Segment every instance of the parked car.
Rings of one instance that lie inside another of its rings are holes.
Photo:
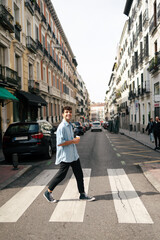
[[[79,136],[84,134],[83,128],[79,122],[73,122],[72,124],[75,137],[77,134]]]
[[[109,125],[109,123],[108,122],[104,122],[103,124],[103,128],[106,129],[108,129]]]
[[[100,122],[98,121],[94,121],[96,122],[92,122],[91,131],[91,132],[96,131],[102,131],[102,127]]]
[[[35,155],[44,155],[48,158],[51,158],[52,156],[53,151],[56,151],[56,127],[54,127],[47,121],[43,120],[39,120],[35,122],[19,122],[10,124],[5,133],[3,138],[3,142],[2,146],[4,155],[6,160],[11,162],[12,160],[12,154],[16,153],[19,155],[18,156],[30,154],[30,155],[34,154]]]

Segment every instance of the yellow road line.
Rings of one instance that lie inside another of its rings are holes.
[[[133,154],[129,153],[128,155],[137,156],[143,157],[146,158],[151,158],[158,159],[156,158],[160,159],[160,157],[146,156],[145,155]],[[127,155],[127,153],[120,153],[122,154],[126,154]]]
[[[160,162],[160,160],[155,160],[157,161],[152,161],[142,162],[134,163],[134,165],[138,165],[142,163],[155,163]]]

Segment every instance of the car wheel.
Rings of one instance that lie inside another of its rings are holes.
[[[51,159],[53,151],[52,152],[52,147],[50,143],[49,142],[47,153],[46,155],[47,159]]]

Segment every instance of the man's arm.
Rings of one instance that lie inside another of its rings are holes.
[[[78,144],[80,140],[80,138],[75,138],[72,140],[70,140],[58,145],[59,146],[67,146],[73,144]]]

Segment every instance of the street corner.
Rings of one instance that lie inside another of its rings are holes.
[[[139,166],[143,172],[143,173],[148,180],[159,193],[160,191],[160,161],[155,161],[157,162],[140,163]]]
[[[31,165],[20,165],[16,168],[15,168],[11,165],[0,165],[0,190],[7,186],[9,184],[14,181],[27,171],[30,167],[31,169]]]

